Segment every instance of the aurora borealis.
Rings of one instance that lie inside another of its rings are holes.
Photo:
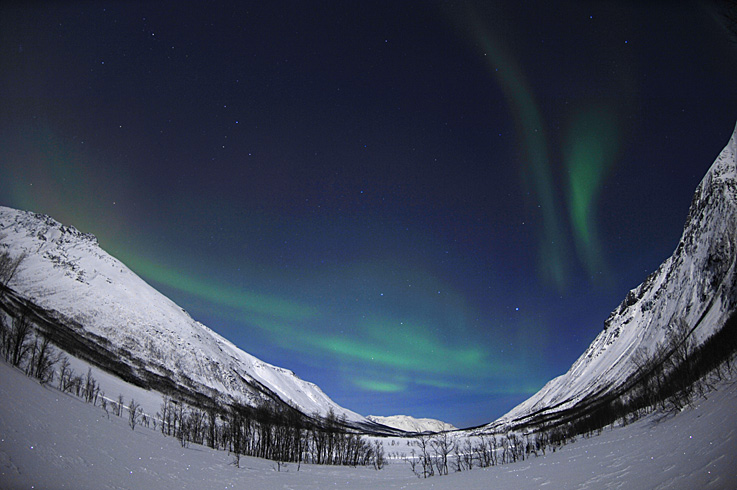
[[[431,416],[463,427],[491,421],[567,370],[598,333],[610,311],[675,249],[694,189],[730,135],[737,118],[737,48],[711,3],[621,2],[308,2],[4,2],[0,7],[0,204],[43,213],[97,236],[101,246],[199,320],[251,354],[315,383],[338,403],[361,414]]]

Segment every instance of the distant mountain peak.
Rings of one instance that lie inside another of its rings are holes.
[[[416,418],[406,415],[384,416],[378,416],[368,415],[367,419],[380,424],[407,432],[415,432],[419,433],[426,432],[439,432],[453,430],[458,429],[450,424],[435,419],[427,418]]]

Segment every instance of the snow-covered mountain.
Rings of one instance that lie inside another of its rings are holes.
[[[386,416],[377,416],[369,415],[366,418],[374,422],[390,427],[402,430],[402,431],[419,433],[426,432],[439,432],[453,430],[457,429],[452,425],[435,419],[425,418],[416,418],[404,415]]]
[[[337,405],[314,384],[301,380],[292,372],[264,362],[247,353],[197,321],[100,248],[95,237],[63,225],[47,216],[0,207],[0,251],[8,250],[13,257],[26,253],[25,259],[3,296],[2,309],[16,314],[23,309],[31,312],[37,325],[71,353],[135,383],[167,393],[206,398],[257,406],[264,401],[288,405],[307,415],[334,413],[353,425],[378,428],[379,424],[412,431],[445,430],[413,425],[410,417],[367,418]],[[574,408],[621,388],[638,368],[633,356],[653,354],[676,323],[685,323],[698,344],[720,329],[737,307],[737,126],[730,140],[696,189],[680,242],[672,255],[639,286],[631,291],[605,322],[604,329],[567,373],[550,381],[537,393],[489,426],[523,425],[536,418]]]
[[[489,427],[523,424],[541,416],[549,416],[588,403],[621,387],[637,369],[633,355],[651,356],[677,322],[685,322],[697,344],[718,331],[737,308],[737,279],[735,265],[737,258],[737,126],[728,143],[696,189],[680,241],[674,253],[638,287],[630,291],[622,303],[609,316],[602,331],[567,373],[550,381],[537,393],[494,422]]]
[[[2,305],[5,311],[30,306],[36,324],[58,343],[71,353],[137,384],[153,388],[171,395],[185,395],[191,399],[201,397],[256,406],[264,401],[288,405],[309,416],[315,414],[326,415],[330,410],[354,425],[375,425],[360,415],[337,405],[317,386],[301,379],[289,370],[268,364],[245,352],[209,328],[193,319],[180,307],[157,291],[120,262],[100,248],[95,237],[59,223],[48,216],[0,206],[0,251],[8,251],[13,258],[25,252],[26,256],[4,295]]]

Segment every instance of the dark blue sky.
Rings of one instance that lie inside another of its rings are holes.
[[[252,354],[316,383],[340,404],[365,415],[403,414],[439,418],[463,427],[492,421],[568,368],[600,330],[609,312],[674,250],[696,185],[727,141],[737,119],[737,47],[710,3],[664,2],[393,2],[4,2],[0,8],[0,204],[41,212],[98,236],[101,245],[201,321]]]

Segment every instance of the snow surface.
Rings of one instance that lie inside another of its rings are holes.
[[[194,388],[202,393],[215,392],[248,405],[258,405],[263,395],[252,386],[263,386],[292,406],[309,415],[316,413],[325,416],[330,410],[350,422],[369,423],[363,416],[339,406],[315,385],[301,379],[289,370],[268,364],[245,352],[206,326],[196,321],[183,309],[149,285],[119,261],[100,248],[95,237],[59,223],[50,217],[0,206],[0,247],[7,249],[14,258],[25,251],[26,257],[10,285],[14,290],[43,308],[56,311],[81,325],[83,329],[80,335],[101,337],[110,341],[116,355],[132,366],[141,366],[153,373],[165,376],[182,385]]]
[[[439,420],[428,418],[415,418],[411,416],[404,415],[384,416],[380,416],[368,415],[367,419],[386,426],[396,428],[408,432],[435,432],[448,431],[457,429],[456,427],[448,423]]]
[[[6,489],[184,489],[369,489],[485,489],[492,488],[535,489],[543,487],[561,489],[606,488],[689,489],[737,489],[737,467],[733,464],[737,450],[737,425],[733,422],[737,408],[737,381],[728,382],[690,408],[676,414],[653,414],[625,427],[604,430],[601,435],[579,440],[545,456],[532,457],[523,462],[424,479],[415,477],[406,463],[395,460],[382,469],[317,466],[289,464],[278,473],[275,462],[246,457],[241,458],[240,469],[232,465],[233,458],[226,453],[195,445],[183,449],[176,439],[139,425],[132,432],[125,417],[108,416],[100,409],[49,387],[45,387],[4,363],[0,363],[0,487]],[[406,447],[406,441],[393,438],[384,440],[387,453]]]
[[[718,331],[737,308],[737,125],[730,140],[715,161],[695,192],[681,239],[674,253],[640,285],[631,291],[605,322],[605,328],[566,373],[548,382],[541,390],[490,425],[494,427],[522,424],[532,415],[560,411],[574,406],[581,401],[621,386],[638,368],[632,357],[639,351],[650,357],[663,342],[675,321],[683,320],[693,329],[692,336],[699,343]]]

